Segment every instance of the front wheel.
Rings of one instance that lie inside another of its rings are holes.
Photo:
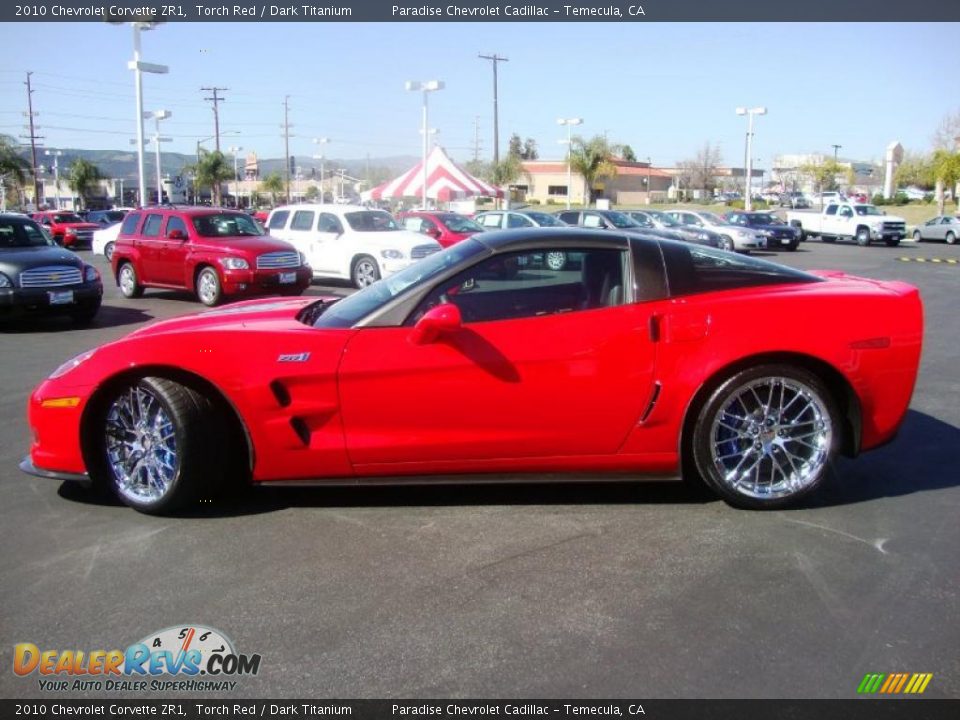
[[[92,419],[92,435],[96,448],[91,468],[94,481],[109,488],[122,502],[145,514],[161,514],[180,509],[196,501],[207,500],[219,483],[224,462],[222,422],[209,398],[179,383],[161,377],[145,377],[116,388],[105,397],[100,410]]]
[[[869,245],[871,238],[869,229],[865,228],[859,228],[856,233],[855,238],[856,241],[859,246],[864,247]]]
[[[74,321],[79,325],[85,326],[91,323],[97,314],[101,306],[101,300],[99,297],[94,300],[83,303],[76,308],[72,310],[70,314]]]
[[[369,256],[364,255],[359,257],[354,263],[351,275],[353,283],[359,290],[370,285],[380,279],[380,273],[379,268],[375,259]]]
[[[817,489],[822,483],[837,445],[838,417],[831,393],[816,375],[802,368],[778,364],[760,366],[735,373],[717,388],[699,411],[692,435],[691,447],[696,468],[703,480],[729,504],[743,508],[768,509],[785,507]]]
[[[195,287],[196,294],[199,300],[205,305],[209,307],[213,307],[219,304],[223,298],[223,292],[219,276],[214,268],[210,267],[204,267],[197,276]]]
[[[720,249],[728,251],[734,251],[735,248],[733,240],[729,237],[724,235],[720,239]]]

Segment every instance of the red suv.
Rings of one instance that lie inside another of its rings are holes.
[[[446,212],[410,211],[397,214],[397,220],[405,229],[420,233],[434,238],[444,249],[478,232],[482,232],[484,228],[466,216],[457,213]]]
[[[314,272],[292,245],[264,234],[253,219],[245,213],[218,208],[183,207],[149,209],[130,212],[123,221],[111,261],[114,274],[122,294],[127,298],[140,297],[145,287],[174,288],[194,291],[201,303],[214,307],[227,296],[270,294],[300,295],[310,284]]]
[[[75,213],[60,211],[44,211],[34,213],[30,216],[34,221],[47,228],[59,245],[67,247],[74,247],[82,245],[91,246],[94,231],[100,229],[99,224],[86,222]]]

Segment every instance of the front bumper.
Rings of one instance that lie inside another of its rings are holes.
[[[36,466],[29,455],[23,458],[19,464],[19,469],[24,473],[38,477],[49,479],[82,483],[87,485],[91,483],[91,479],[87,473],[75,473],[47,470]]]
[[[313,278],[313,272],[309,265],[302,265],[297,268],[270,270],[224,270],[223,291],[228,295],[249,295],[283,293],[299,293],[309,287]],[[293,281],[281,282],[292,276]]]
[[[0,289],[0,314],[7,314],[19,311],[29,312],[33,311],[48,312],[67,312],[82,305],[97,301],[102,297],[103,290],[102,281],[98,280],[79,285],[51,288],[36,287],[26,288],[6,288]],[[72,302],[54,302],[58,299],[63,299],[65,292],[72,292]]]

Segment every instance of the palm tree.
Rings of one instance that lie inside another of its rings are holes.
[[[82,158],[78,158],[71,163],[68,169],[66,179],[68,186],[75,195],[78,196],[81,206],[86,206],[86,196],[92,187],[96,185],[102,178],[102,174],[96,165]]]
[[[576,135],[572,140],[569,155],[570,168],[584,178],[585,188],[585,194],[589,203],[594,202],[594,185],[601,178],[615,175],[617,171],[612,161],[613,149],[604,136],[596,136],[588,141]]]
[[[210,187],[213,199],[213,203],[218,206],[222,203],[221,192],[221,184],[233,178],[234,174],[233,165],[227,161],[226,156],[219,151],[202,152],[198,161],[193,168],[197,187]]]
[[[278,172],[272,172],[266,176],[260,185],[260,191],[269,193],[271,197],[272,205],[276,205],[276,198],[278,194],[284,192],[285,188],[284,178]]]

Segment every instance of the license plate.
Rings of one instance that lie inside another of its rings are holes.
[[[279,284],[292,284],[296,282],[296,277],[297,277],[295,272],[288,272],[284,273],[279,273]]]
[[[52,291],[48,292],[49,302],[52,305],[73,304],[74,300],[74,294],[72,290],[65,291]]]
[[[791,242],[792,241],[788,238],[781,238],[781,244],[785,245],[789,245]]]

